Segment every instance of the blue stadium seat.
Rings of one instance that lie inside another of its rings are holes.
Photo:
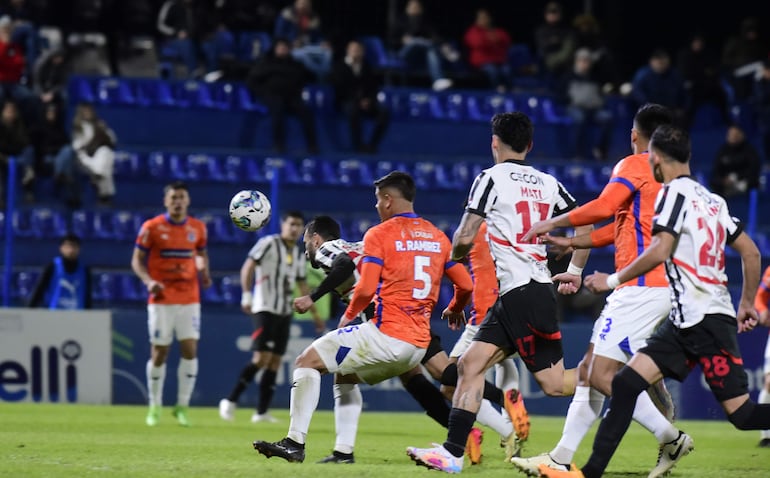
[[[133,92],[131,83],[126,79],[110,77],[98,80],[96,88],[98,102],[105,105],[132,105],[136,103],[136,98]]]
[[[187,80],[175,84],[172,89],[176,106],[187,108],[216,109],[217,107],[213,99],[207,83],[193,80]]]
[[[94,103],[96,100],[96,95],[94,91],[94,88],[89,78],[81,77],[73,77],[70,81],[69,86],[70,98],[76,102],[81,102]]]
[[[268,181],[272,179],[274,174],[278,172],[280,181],[285,183],[294,184],[302,184],[303,180],[298,171],[296,166],[293,161],[287,158],[270,157],[265,159],[264,165],[265,177]]]
[[[243,85],[237,86],[236,95],[237,105],[241,110],[263,114],[267,114],[267,107],[257,100],[254,99],[247,87]]]
[[[133,179],[142,177],[143,173],[142,160],[138,153],[129,151],[115,150],[114,175],[119,178],[131,178]]]
[[[264,160],[260,160],[255,158],[240,158],[240,165],[236,159],[238,157],[229,157],[228,162],[226,166],[230,172],[227,174],[231,175],[240,169],[245,169],[246,178],[253,183],[266,183],[268,180],[264,164]]]
[[[238,93],[239,85],[231,82],[217,82],[209,84],[209,92],[213,107],[217,109],[228,111],[239,107],[239,102]]]
[[[363,44],[365,51],[365,57],[371,66],[380,70],[403,71],[406,66],[403,60],[394,52],[388,51],[382,39],[377,36],[363,36],[358,39]]]
[[[111,213],[112,219],[112,237],[117,240],[126,241],[134,240],[137,236],[143,222],[142,216],[130,211],[116,211]]]
[[[303,101],[312,109],[316,111],[326,112],[330,112],[334,110],[335,97],[333,88],[327,85],[307,85],[303,90],[302,95]]]
[[[14,297],[24,299],[25,301],[29,299],[39,278],[39,273],[34,271],[20,271],[13,274],[11,292]]]
[[[458,93],[454,93],[446,96],[444,107],[446,118],[455,121],[462,121],[468,119],[468,98],[466,95]]]
[[[565,111],[563,106],[557,103],[552,98],[544,97],[541,98],[539,103],[541,108],[542,118],[547,124],[560,125],[569,125],[573,123],[572,119]]]
[[[299,163],[297,170],[301,184],[314,185],[318,182],[320,182],[321,174],[321,161],[315,158],[304,158]]]
[[[237,42],[236,51],[237,58],[241,61],[249,63],[268,53],[272,47],[272,38],[269,33],[262,31],[241,31]]]
[[[93,286],[93,300],[97,302],[110,303],[118,301],[119,299],[117,283],[114,274],[106,272],[95,274]]]
[[[188,154],[185,159],[185,163],[186,179],[190,181],[209,181],[214,180],[217,173],[217,159],[215,156],[207,154]]]
[[[347,186],[372,186],[374,179],[369,165],[363,161],[355,159],[348,159],[339,162],[336,169],[336,176],[340,184]]]
[[[469,119],[476,121],[488,122],[495,114],[514,111],[516,110],[514,101],[512,97],[504,95],[495,94],[493,95],[486,95],[480,98],[473,96],[468,96],[467,101],[468,115]]]
[[[404,172],[411,173],[410,169],[404,162],[387,160],[381,160],[376,162],[374,169],[374,173],[375,179],[384,176],[392,171],[398,170]]]
[[[408,95],[403,91],[398,89],[385,87],[378,93],[377,97],[379,104],[383,107],[388,109],[392,118],[408,118],[409,116]]]
[[[473,181],[484,168],[490,166],[484,166],[477,163],[457,162],[452,165],[452,171],[451,175],[458,188],[461,190],[468,190]]]
[[[173,177],[170,170],[170,156],[163,152],[155,151],[148,154],[147,159],[147,167],[150,178],[164,181],[172,177]],[[177,168],[177,174],[183,174],[185,173]],[[178,157],[176,163],[178,166]]]
[[[435,187],[436,179],[436,171],[437,167],[434,163],[426,161],[419,161],[414,164],[412,174],[415,184],[418,190],[430,190]]]
[[[65,235],[68,229],[66,220],[60,211],[54,209],[42,207],[36,207],[31,212],[31,224],[34,237],[42,238],[59,238]]]
[[[90,239],[94,238],[93,215],[92,211],[79,209],[72,212],[72,232],[84,240]]]
[[[120,300],[130,302],[144,302],[147,298],[147,291],[143,284],[131,273],[118,273],[115,278],[117,283],[117,295]]]
[[[219,289],[218,281],[213,278],[211,286],[202,290],[202,302],[209,304],[221,304],[225,301]]]
[[[413,92],[408,95],[409,115],[412,118],[427,119],[445,119],[445,114],[439,96],[431,92]]]
[[[238,275],[228,275],[221,278],[220,289],[223,300],[226,304],[240,304],[241,294],[240,279]]]
[[[177,106],[170,84],[166,80],[147,79],[146,80],[136,81],[136,97],[137,103],[143,106],[159,106],[172,107]]]
[[[452,190],[467,190],[465,183],[458,180],[458,179],[455,175],[454,169],[456,165],[452,164],[451,168],[446,165],[441,163],[437,163],[435,171],[435,185],[437,189]]]

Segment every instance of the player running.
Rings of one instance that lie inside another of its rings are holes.
[[[759,315],[759,323],[766,327],[770,327],[770,317],[768,313],[768,308],[770,305],[770,266],[764,272],[762,280],[755,298],[754,305]],[[770,404],[770,336],[765,347],[764,364],[764,380],[763,387],[760,391],[758,398],[758,403],[766,404]],[[770,448],[770,429],[761,430],[760,440],[758,446],[765,448]]]

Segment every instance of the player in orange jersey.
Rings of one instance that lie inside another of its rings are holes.
[[[162,404],[162,391],[166,370],[166,363],[169,347],[175,335],[180,345],[181,356],[178,368],[178,399],[173,413],[181,425],[188,426],[187,409],[195,383],[198,369],[197,344],[200,334],[200,286],[207,287],[211,285],[208,256],[206,251],[207,239],[207,230],[204,223],[188,215],[190,197],[186,184],[178,181],[164,187],[164,205],[167,212],[144,222],[138,234],[131,262],[132,269],[145,285],[149,294],[148,305],[148,328],[152,346],[151,357],[147,364],[147,381],[149,396],[149,410],[145,421],[149,427],[157,425]]]
[[[605,397],[610,395],[613,376],[646,341],[658,323],[668,315],[671,307],[670,294],[663,267],[660,265],[649,272],[621,286],[608,296],[606,306],[595,322],[590,344],[579,368],[579,383],[567,413],[561,440],[551,452],[528,458],[515,458],[511,460],[520,471],[537,476],[540,463],[559,470],[567,470],[581,441],[601,412]],[[604,246],[615,242],[615,269],[620,270],[638,257],[651,242],[655,199],[662,186],[654,178],[647,159],[650,137],[658,126],[672,123],[671,111],[661,105],[648,104],[639,108],[635,116],[631,136],[633,154],[620,160],[613,169],[612,176],[599,197],[568,213],[533,225],[525,239],[545,234],[556,228],[592,224],[614,217],[614,223],[594,231],[589,235],[571,238],[546,236],[545,242],[583,248]],[[650,477],[657,477],[668,471],[684,455],[675,449],[683,441],[691,442],[690,437],[676,429],[656,407],[647,392],[639,397],[634,418],[654,434],[663,450]],[[673,452],[674,459],[669,458],[668,452]]]
[[[759,314],[759,323],[770,328],[770,317],[768,313],[768,307],[770,307],[770,266],[765,271],[755,298],[754,306]],[[758,398],[758,403],[766,404],[770,403],[770,336],[766,344],[764,359],[764,383]],[[770,448],[770,430],[762,430],[759,447]]]
[[[346,377],[349,383],[364,382],[371,384],[408,372],[419,364],[430,341],[430,317],[438,296],[441,278],[445,274],[456,284],[455,295],[442,315],[450,321],[450,326],[457,328],[464,322],[463,308],[469,302],[472,291],[472,281],[465,268],[451,260],[451,245],[447,237],[431,223],[415,214],[413,206],[416,193],[414,180],[404,172],[395,171],[375,181],[376,208],[382,222],[368,230],[364,238],[364,251],[360,279],[354,290],[351,301],[340,321],[340,327],[315,341],[296,359],[291,398],[291,421],[287,437],[277,442],[255,441],[253,445],[258,452],[269,457],[278,456],[292,462],[304,462],[306,434],[319,397],[321,373],[337,373]],[[374,298],[375,310],[372,319],[359,325],[345,326],[371,303]],[[354,441],[356,426],[349,426],[345,429],[352,435],[349,444]]]

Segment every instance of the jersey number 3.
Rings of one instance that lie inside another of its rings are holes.
[[[413,290],[412,297],[416,299],[424,299],[429,296],[432,286],[432,280],[426,269],[430,267],[430,257],[426,256],[414,256],[414,278],[415,282],[422,282],[423,286],[420,288],[414,287]]]

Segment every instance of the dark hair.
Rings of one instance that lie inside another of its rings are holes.
[[[649,138],[658,127],[662,125],[669,125],[673,123],[673,115],[670,109],[659,104],[648,103],[641,106],[637,111],[634,117],[634,128],[644,137]]]
[[[339,223],[329,216],[323,215],[316,216],[306,225],[306,232],[308,235],[317,234],[326,241],[338,239],[341,237],[341,229]]]
[[[507,112],[494,115],[491,120],[492,134],[498,136],[498,138],[516,152],[521,153],[526,152],[532,142],[534,130],[531,119],[525,114],[520,112]]]
[[[414,180],[408,173],[400,171],[393,171],[374,181],[374,186],[380,189],[391,188],[398,190],[405,200],[413,203],[416,195],[416,188]]]
[[[650,140],[650,148],[656,150],[666,157],[684,164],[689,162],[691,155],[691,144],[689,135],[686,130],[670,125],[662,125],[655,130]]]
[[[184,190],[189,192],[188,186],[187,185],[184,181],[178,180],[168,184],[164,187],[164,194],[166,194],[170,191],[175,190]]]
[[[80,246],[81,242],[81,240],[79,236],[74,233],[70,232],[67,232],[60,240],[60,245],[64,244],[66,242],[71,242],[79,246]]]
[[[294,218],[299,219],[304,222],[304,217],[302,213],[302,212],[295,210],[288,210],[290,211],[286,211],[281,214],[281,221],[285,221],[289,218]]]

